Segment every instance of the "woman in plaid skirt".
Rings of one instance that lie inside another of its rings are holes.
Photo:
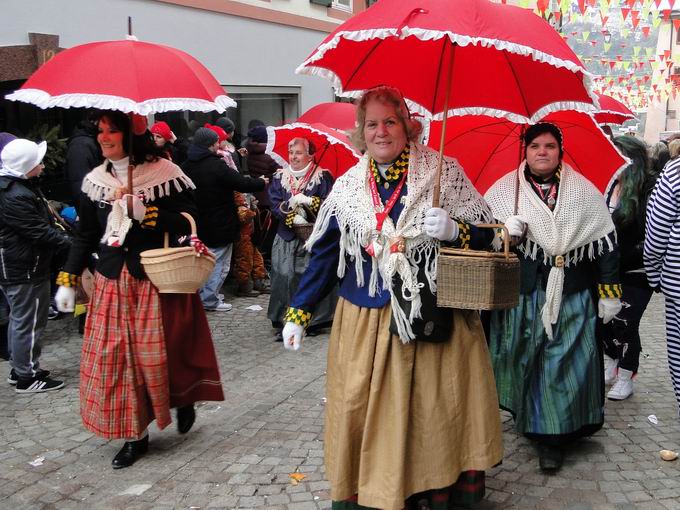
[[[113,469],[130,466],[148,450],[147,426],[155,419],[160,430],[171,422],[170,407],[177,407],[178,431],[187,433],[195,420],[193,402],[200,400],[223,400],[220,378],[207,320],[197,294],[161,295],[148,279],[140,263],[140,252],[163,246],[164,233],[169,231],[171,239],[190,234],[190,225],[181,213],[197,215],[191,194],[194,184],[176,165],[163,158],[155,147],[144,118],[135,116],[131,124],[127,116],[120,112],[104,112],[98,123],[98,139],[105,161],[84,178],[80,200],[80,220],[75,239],[66,264],[57,281],[60,287],[55,298],[60,311],[73,311],[78,278],[94,251],[97,255],[94,291],[85,329],[81,363],[80,400],[83,423],[87,429],[102,437],[127,439],[124,446],[113,460]],[[128,211],[127,173],[134,170],[132,211]],[[131,150],[129,144],[131,128],[134,133]]]

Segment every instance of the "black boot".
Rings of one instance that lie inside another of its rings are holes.
[[[148,435],[143,438],[135,441],[125,442],[122,448],[114,458],[112,464],[113,469],[119,469],[131,466],[133,464],[148,451],[149,436]]]
[[[0,358],[4,360],[9,360],[9,354],[8,337],[7,332],[8,334],[8,324],[0,325]]]
[[[561,447],[538,443],[539,462],[540,470],[547,472],[556,472],[562,467],[564,454]]]
[[[195,421],[195,412],[193,404],[177,408],[177,429],[180,434],[185,434],[190,431]]]

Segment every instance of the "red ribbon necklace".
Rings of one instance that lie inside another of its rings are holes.
[[[399,198],[407,176],[407,169],[403,174],[397,186],[384,205],[381,199],[373,172],[368,172],[369,183],[376,221],[376,229],[379,234],[382,230],[385,220],[393,208]],[[367,253],[371,256],[375,256],[375,250],[373,246],[373,242],[371,242],[366,249]]]

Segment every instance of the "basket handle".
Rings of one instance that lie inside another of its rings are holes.
[[[487,224],[481,223],[483,224],[474,224],[475,227],[480,228],[501,228],[504,234],[503,237],[503,242],[504,246],[503,250],[505,258],[508,259],[510,258],[510,254],[509,250],[510,244],[509,245],[510,236],[508,231],[504,224],[500,223]]]
[[[194,218],[189,214],[185,212],[181,212],[180,214],[185,217],[188,221],[190,225],[191,229],[191,235],[196,237],[197,233],[197,227]],[[165,230],[164,235],[164,248],[169,248],[169,232]]]

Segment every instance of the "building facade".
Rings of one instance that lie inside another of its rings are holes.
[[[132,19],[133,34],[140,40],[164,44],[184,50],[203,63],[239,104],[227,114],[237,123],[237,132],[244,136],[249,122],[256,119],[272,125],[293,121],[303,112],[315,104],[333,100],[334,94],[328,82],[319,78],[295,75],[294,70],[321,41],[345,19],[366,8],[367,0],[3,0],[0,36],[0,93],[2,97],[19,87],[32,72],[62,49],[93,41],[123,39],[127,32],[129,15]],[[12,103],[3,99],[0,103],[0,131],[10,130],[21,134],[37,123],[73,125],[81,111],[39,111],[31,106]],[[191,120],[199,122],[211,121],[215,114],[167,114],[172,127],[182,132]]]

